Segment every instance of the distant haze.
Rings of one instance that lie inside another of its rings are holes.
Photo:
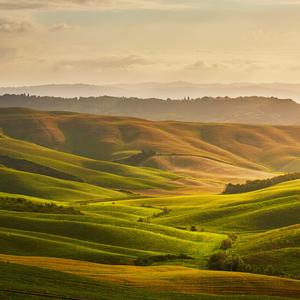
[[[24,93],[32,95],[46,96],[65,97],[67,98],[78,97],[101,96],[106,95],[118,97],[158,98],[166,99],[169,98],[173,99],[196,98],[207,96],[218,97],[260,96],[267,97],[275,97],[287,99],[288,98],[300,102],[300,84],[272,83],[261,84],[243,83],[221,84],[200,84],[185,82],[172,82],[168,83],[151,83],[129,84],[96,85],[82,84],[76,84],[46,85],[18,87],[0,87],[0,94],[20,94]]]
[[[62,111],[86,113],[110,116],[127,116],[152,120],[170,120],[203,122],[226,123],[263,124],[270,124],[291,125],[300,123],[300,105],[294,101],[289,99],[280,99],[272,97],[239,97],[235,98],[223,97],[206,97],[189,100],[175,100],[149,99],[117,97],[106,96],[73,98],[49,97],[30,96],[22,94],[23,95],[8,95],[0,96],[0,107],[4,107],[8,108],[19,107],[50,111]]]

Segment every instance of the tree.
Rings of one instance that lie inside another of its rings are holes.
[[[230,239],[225,239],[227,240],[223,240],[221,244],[220,249],[225,250],[230,249],[232,246],[232,240]]]
[[[214,270],[223,270],[223,265],[227,257],[225,252],[219,252],[214,254],[209,258],[208,265],[209,269]]]
[[[191,226],[190,231],[196,232],[197,231],[198,231],[196,227],[197,226],[192,225],[194,226]]]
[[[227,271],[242,271],[244,268],[245,263],[244,262],[238,255],[230,255],[226,257],[225,261],[224,261],[222,266],[222,270]]]

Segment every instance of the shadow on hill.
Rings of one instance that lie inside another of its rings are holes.
[[[80,182],[84,182],[83,180],[77,177],[70,174],[59,171],[39,164],[26,160],[22,159],[18,159],[3,155],[0,155],[0,165],[17,170],[32,173],[48,176],[60,179],[75,181]]]

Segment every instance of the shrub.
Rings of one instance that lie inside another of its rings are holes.
[[[168,261],[180,259],[193,259],[193,258],[184,254],[175,255],[169,254],[165,255],[163,255],[147,257],[142,257],[138,258],[134,261],[135,265],[142,266],[149,266],[155,263]]]
[[[245,269],[245,265],[246,265],[242,259],[237,255],[230,254],[230,255],[226,254],[226,252],[222,251],[212,255],[209,259],[208,264],[209,269],[213,270],[232,271],[242,271]]]
[[[236,242],[237,238],[238,240],[238,235],[235,233],[231,233],[228,235],[230,239],[231,239],[233,243]]]
[[[225,250],[230,249],[232,246],[232,240],[230,239],[225,239],[227,240],[223,240],[221,244],[220,249]]]
[[[29,212],[44,213],[57,214],[61,214],[80,215],[81,213],[80,211],[72,207],[59,206],[53,203],[34,203],[25,199],[21,198],[17,198],[3,197],[5,198],[1,198],[0,205],[0,209],[4,210],[22,212]]]
[[[191,226],[190,231],[194,232],[198,231],[196,227],[197,226]]]
[[[227,257],[225,252],[219,252],[214,254],[209,258],[208,265],[209,269],[214,270],[221,270],[223,269],[223,265]]]
[[[223,264],[222,269],[222,270],[227,271],[243,271],[245,267],[245,264],[243,260],[237,255],[230,255],[228,256],[227,256]]]
[[[178,226],[175,228],[182,230],[187,230],[187,228],[182,226]]]

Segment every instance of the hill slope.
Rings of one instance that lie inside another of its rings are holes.
[[[0,161],[2,178],[2,185],[3,191],[14,193],[21,193],[32,186],[34,181],[40,182],[46,184],[49,189],[55,186],[64,186],[68,183],[72,189],[85,189],[91,192],[98,190],[97,197],[102,194],[105,195],[105,189],[109,189],[114,191],[115,195],[121,197],[129,193],[153,188],[166,189],[173,189],[177,187],[172,181],[179,178],[175,174],[148,168],[139,168],[111,162],[100,161],[78,156],[53,150],[23,141],[10,138],[3,136],[0,140]],[[8,185],[4,183],[4,180],[18,180],[18,183],[13,184],[12,181]],[[33,197],[38,195],[26,194]],[[91,195],[90,199],[96,198]],[[105,188],[101,191],[100,187]],[[83,197],[82,200],[89,197]]]
[[[293,180],[243,194],[204,194],[199,190],[204,186],[222,187],[223,182],[271,176],[277,171],[293,168],[297,169],[300,151],[300,128],[296,126],[263,126],[210,124],[175,122],[155,122],[138,119],[58,112],[41,112],[24,109],[0,109],[0,163],[0,270],[6,270],[10,279],[18,277],[11,272],[18,270],[33,282],[31,286],[18,283],[17,288],[26,292],[37,291],[35,272],[42,277],[41,283],[48,287],[50,292],[71,296],[77,291],[84,290],[82,297],[94,299],[100,283],[106,293],[111,286],[118,300],[138,296],[142,299],[201,299],[234,299],[268,299],[268,296],[299,297],[299,280],[240,273],[208,271],[210,258],[222,249],[223,242],[235,236],[233,247],[226,250],[227,254],[235,253],[251,266],[271,264],[281,274],[295,278],[299,276],[299,250],[300,180]],[[0,296],[10,297],[12,286],[0,274]],[[74,274],[66,277],[66,284],[60,291],[62,274],[54,271],[61,271]],[[94,293],[90,289],[89,277],[96,280]],[[69,279],[82,284],[71,289]],[[177,175],[160,169],[177,171]],[[57,286],[52,286],[55,280],[61,281]],[[1,263],[8,261],[19,265]],[[253,267],[250,271],[261,272]],[[31,267],[42,266],[43,270]],[[3,285],[11,290],[4,291]]]
[[[181,290],[180,292],[172,291],[153,290],[151,287],[143,288],[132,287],[127,285],[126,281],[122,283],[109,282],[109,278],[103,280],[88,278],[87,274],[83,274],[76,275],[64,272],[52,270],[44,267],[43,268],[33,267],[25,265],[25,261],[21,262],[19,260],[18,264],[4,262],[0,264],[0,297],[4,299],[18,300],[27,297],[27,299],[42,299],[50,298],[81,300],[81,299],[90,300],[101,300],[122,299],[135,300],[139,299],[148,300],[153,300],[157,299],[166,300],[253,300],[285,300],[293,298],[266,296],[255,296],[253,290],[251,294],[247,296],[231,295],[227,296],[217,295],[194,295]],[[278,294],[283,293],[285,289],[293,284],[292,280],[284,283],[281,289],[277,290]],[[258,288],[255,292],[263,291],[263,288]],[[280,282],[280,280],[274,279],[274,283]],[[267,281],[264,286],[267,287],[269,283]],[[61,262],[66,263],[66,261]]]
[[[242,97],[236,98],[220,97],[216,98],[210,97],[205,97],[196,99],[180,100],[164,100],[151,98],[147,99],[116,97],[111,97],[105,96],[99,97],[77,98],[80,93],[75,98],[69,99],[65,98],[41,97],[22,95],[8,95],[0,96],[0,107],[24,107],[43,110],[56,111],[68,111],[120,116],[126,116],[156,120],[170,120],[204,122],[262,124],[299,124],[300,109],[300,105],[289,99],[282,100],[273,97],[269,98],[259,97]]]
[[[204,195],[202,194],[190,196],[157,197],[152,199],[142,199],[126,200],[121,203],[124,205],[167,207],[170,212],[152,221],[156,223],[172,226],[184,226],[197,225],[214,231],[220,229],[229,231],[244,232],[248,232],[269,230],[279,228],[285,226],[294,225],[299,223],[300,206],[299,198],[300,186],[300,180],[295,180],[270,187],[265,189],[247,193],[230,195]]]
[[[78,275],[100,281],[100,282],[117,283],[122,287],[125,280],[129,286],[137,288],[150,289],[153,291],[172,292],[184,294],[198,296],[205,300],[210,294],[218,300],[218,295],[230,295],[231,299],[235,299],[235,295],[240,295],[259,296],[259,299],[264,299],[268,296],[278,296],[289,297],[298,299],[300,296],[300,282],[295,280],[241,273],[206,271],[175,266],[160,266],[144,268],[140,267],[124,266],[107,266],[98,264],[79,262],[75,262],[70,260],[54,259],[48,259],[36,257],[33,258],[8,256],[1,255],[0,260],[30,266],[36,266]]]
[[[158,122],[130,118],[116,117],[108,117],[93,115],[70,113],[39,112],[26,109],[0,109],[0,126],[6,134],[14,138],[23,139],[51,148],[97,159],[102,159],[140,166],[153,167],[171,171],[197,178],[209,180],[208,184],[212,186],[221,181],[226,182],[231,181],[272,177],[271,172],[286,171],[300,171],[300,166],[298,162],[300,154],[300,126],[257,126],[251,125],[187,123],[170,121]],[[201,185],[206,184],[202,180]]]
[[[285,227],[257,234],[251,235],[241,239],[235,248],[242,256],[245,261],[253,265],[264,266],[272,266],[272,268],[284,274],[292,274],[300,279],[300,262],[299,258],[300,252],[300,224]]]

